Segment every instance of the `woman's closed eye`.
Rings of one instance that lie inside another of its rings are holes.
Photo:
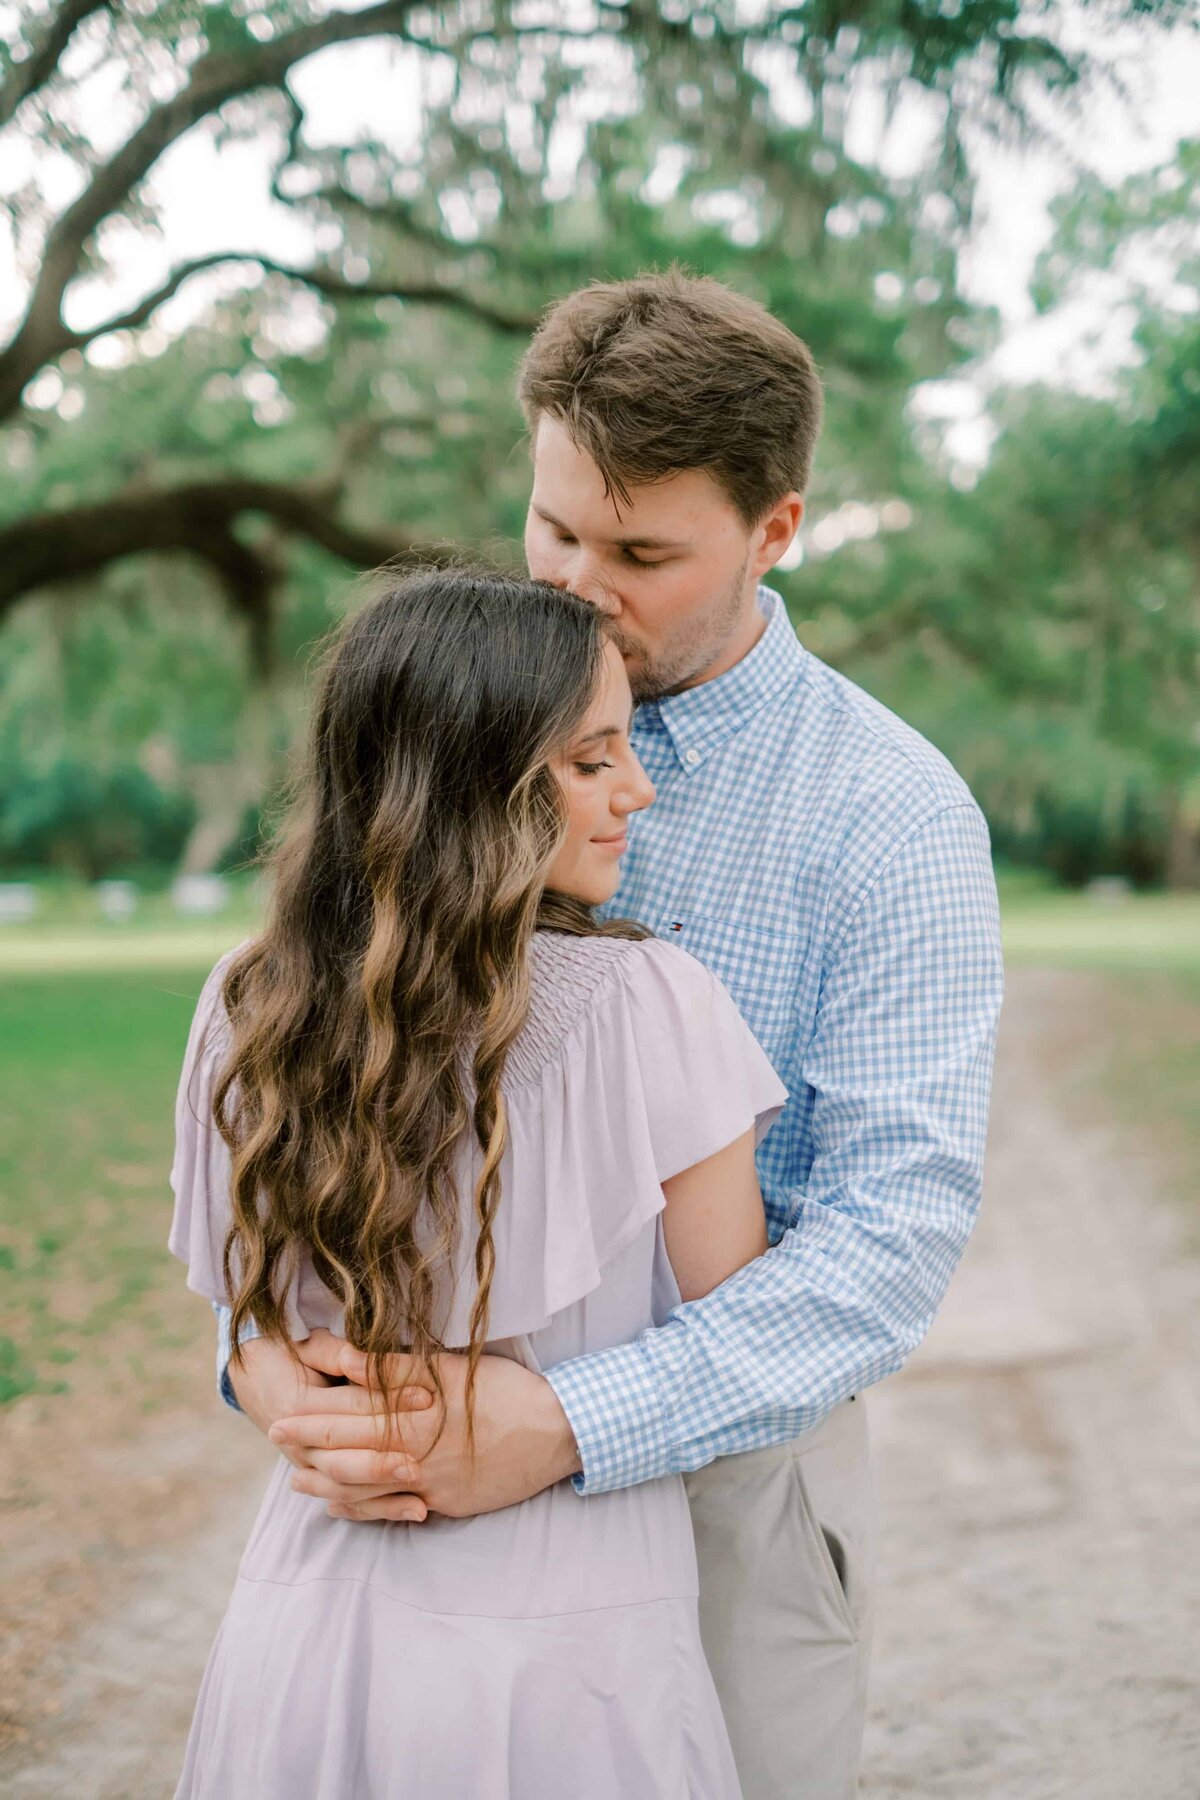
[[[603,769],[614,767],[611,761],[601,761],[592,763],[577,761],[574,765],[578,771],[586,775],[595,775]]]

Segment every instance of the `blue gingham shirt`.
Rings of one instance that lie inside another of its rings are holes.
[[[790,1094],[786,1109],[757,1152],[770,1244],[766,1254],[631,1342],[558,1365],[546,1372],[576,1435],[584,1471],[572,1480],[585,1495],[703,1466],[717,1457],[783,1442],[812,1427],[841,1401],[899,1368],[928,1330],[977,1215],[1002,970],[997,907],[986,824],[963,782],[926,740],[799,645],[778,595],[759,589],[766,629],[753,649],[724,676],[638,709],[633,742],[659,797],[632,821],[619,891],[603,911],[633,917],[702,960],[724,981]],[[224,1380],[228,1315],[218,1356]]]

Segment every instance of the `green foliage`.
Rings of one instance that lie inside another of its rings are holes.
[[[184,795],[164,793],[142,769],[122,765],[106,772],[78,762],[62,761],[38,778],[15,781],[0,811],[0,868],[48,867],[75,871],[91,880],[148,864],[172,866],[181,855],[194,819],[194,808]]]
[[[1065,138],[1088,87],[1108,75],[1098,54],[1068,50],[1052,10],[1028,0],[829,0],[750,13],[732,0],[604,9],[594,24],[540,26],[504,2],[388,11],[372,51],[418,62],[427,106],[416,145],[321,141],[306,115],[286,46],[351,39],[362,17],[288,0],[233,7],[172,0],[141,11],[97,6],[79,27],[73,49],[19,100],[48,26],[43,8],[19,4],[0,33],[0,93],[19,102],[8,133],[31,127],[56,147],[99,208],[57,295],[41,291],[0,361],[20,365],[19,402],[0,431],[0,584],[27,522],[47,526],[28,590],[15,575],[0,633],[0,859],[110,872],[134,856],[238,864],[249,850],[297,729],[308,653],[357,592],[348,569],[396,547],[455,544],[518,561],[528,475],[512,378],[529,326],[549,299],[585,281],[679,261],[753,293],[810,342],[827,382],[827,422],[810,500],[811,524],[849,502],[907,504],[914,523],[816,556],[784,583],[805,640],[936,737],[979,788],[999,843],[1074,880],[1117,867],[1143,880],[1186,880],[1200,853],[1196,757],[1196,534],[1191,526],[1200,440],[1197,315],[1139,279],[1144,245],[1195,293],[1198,149],[1114,192],[1083,180],[1064,203],[1037,284],[1046,305],[1069,296],[1081,270],[1122,275],[1136,304],[1139,364],[1111,401],[1042,394],[999,396],[997,455],[974,493],[960,494],[917,448],[907,409],[917,383],[959,371],[995,340],[996,319],[963,298],[957,268],[973,209],[969,132]],[[137,175],[122,183],[79,125],[95,60],[114,70],[132,129],[162,120],[167,90],[218,94],[189,113],[195,132],[277,145],[272,192],[314,254],[295,274],[252,256],[182,282],[189,323],[166,331],[166,307],[63,346],[80,276],[102,273],[155,236],[155,191]],[[168,518],[80,572],[46,575],[45,537],[67,544],[142,497],[254,480],[265,495],[188,531]],[[886,120],[917,103],[931,128],[923,157],[901,180],[865,153],[850,123],[866,92]],[[18,263],[34,289],[52,209],[33,182],[8,197]],[[1186,14],[1174,1],[1088,0],[1092,18],[1156,26]]]
[[[1073,884],[1118,871],[1138,882],[1200,887],[1200,544],[1194,496],[1200,491],[1200,215],[1195,196],[1196,145],[1182,145],[1178,160],[1113,192],[1088,182],[1060,208],[1060,232],[1042,260],[1041,291],[1045,301],[1071,299],[1077,283],[1098,270],[1119,281],[1133,314],[1133,358],[1109,399],[1032,388],[998,395],[994,411],[1001,432],[983,479],[967,494],[928,479],[908,492],[916,510],[912,531],[885,543],[870,542],[804,567],[788,591],[805,636],[933,738],[961,769],[982,801],[1001,852],[1045,867]]]

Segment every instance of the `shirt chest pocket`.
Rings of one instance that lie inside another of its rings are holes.
[[[682,947],[711,970],[729,990],[745,1020],[781,1074],[794,1055],[798,1033],[803,1033],[806,945],[802,932],[764,929],[754,916],[698,912],[672,915],[663,925],[660,935]]]

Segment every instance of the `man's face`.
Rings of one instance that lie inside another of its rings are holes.
[[[538,422],[533,442],[534,484],[526,525],[525,548],[530,575],[590,599],[613,621],[613,635],[624,659],[633,695],[638,702],[676,692],[731,667],[751,647],[762,625],[753,602],[757,579],[783,552],[799,517],[774,532],[779,545],[762,524],[750,529],[719,484],[705,471],[689,470],[652,484],[631,488],[627,507],[605,493],[603,476],[591,457],[576,446],[560,421],[544,415]]]

